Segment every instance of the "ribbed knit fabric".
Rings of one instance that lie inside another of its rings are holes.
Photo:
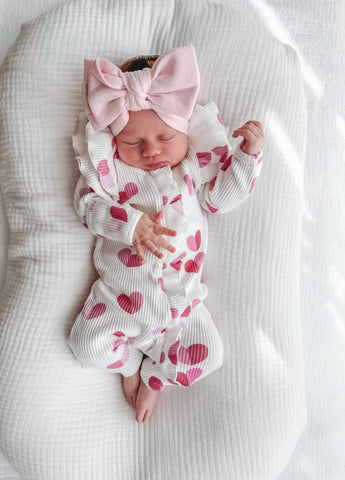
[[[0,148],[1,155],[0,178],[11,234],[7,280],[1,297],[0,396],[1,448],[9,464],[26,480],[201,479],[268,480],[276,478],[288,462],[305,421],[299,302],[300,242],[305,129],[305,103],[299,66],[293,50],[270,37],[263,29],[226,5],[204,0],[78,0],[67,3],[26,25],[1,67]],[[82,107],[80,87],[83,77],[83,59],[101,56],[118,64],[137,54],[162,53],[172,47],[194,44],[201,75],[200,105],[214,99],[230,132],[250,119],[261,120],[266,135],[262,173],[250,199],[228,214],[209,217],[209,243],[202,276],[210,291],[205,302],[225,345],[223,368],[187,389],[164,389],[149,424],[136,425],[133,411],[124,399],[119,377],[79,366],[66,343],[74,321],[81,310],[96,276],[92,263],[94,237],[81,225],[73,207],[73,194],[79,173],[72,150],[71,136],[77,128],[77,116]]]
[[[221,365],[223,346],[209,313],[202,303],[207,295],[207,287],[201,281],[204,260],[206,255],[208,234],[206,214],[226,213],[236,207],[252,194],[262,166],[262,152],[254,156],[246,155],[239,147],[232,153],[219,112],[213,101],[205,106],[196,105],[188,134],[189,147],[185,158],[178,165],[148,171],[128,165],[120,159],[112,132],[95,132],[89,121],[86,126],[82,119],[73,143],[77,161],[82,175],[77,184],[74,200],[77,212],[83,224],[97,236],[94,257],[94,263],[99,276],[74,325],[68,343],[81,364],[120,373],[127,377],[133,375],[140,367],[142,352],[149,356],[141,368],[141,377],[149,389],[161,390],[172,384],[188,386],[211,373]],[[145,251],[146,261],[141,264],[132,243],[132,236],[142,213],[153,214],[163,211],[163,224],[177,232],[176,237],[168,239],[176,249],[173,253],[161,248],[163,257],[159,259],[149,252]]]

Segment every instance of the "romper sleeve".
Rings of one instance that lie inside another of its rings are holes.
[[[257,179],[260,173],[262,164],[262,150],[255,157],[244,153],[238,145],[233,153],[227,137],[227,130],[221,122],[217,107],[213,101],[203,107],[197,106],[190,123],[189,139],[190,145],[190,157],[195,158],[191,163],[194,167],[194,178],[196,178],[196,190],[200,204],[209,213],[225,213],[235,208],[250,196],[252,192]]]
[[[81,175],[77,183],[74,195],[74,206],[81,221],[94,235],[103,237],[126,244],[131,246],[133,234],[137,224],[143,213],[127,204],[119,203],[120,198],[117,177],[113,159],[116,149],[113,135],[107,131],[95,132],[92,127],[81,114],[79,118],[79,128],[73,139],[73,146]]]

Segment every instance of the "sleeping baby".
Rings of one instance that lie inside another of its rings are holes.
[[[212,101],[203,107],[195,104],[199,88],[199,74],[194,48],[190,46],[173,49],[158,57],[137,57],[126,62],[120,68],[101,58],[85,62],[85,94],[88,121],[82,117],[73,142],[81,174],[75,193],[75,207],[83,223],[97,237],[93,260],[99,276],[74,324],[68,342],[80,364],[122,374],[122,385],[126,399],[136,410],[136,421],[146,422],[153,412],[159,392],[168,386],[188,387],[212,373],[222,365],[223,347],[221,338],[209,312],[203,303],[208,291],[201,278],[207,246],[207,215],[229,212],[251,195],[261,168],[263,132],[260,122],[249,121],[233,132],[233,137],[242,136],[243,140],[233,154],[216,106]]]

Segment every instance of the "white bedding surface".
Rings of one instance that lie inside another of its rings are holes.
[[[345,288],[344,231],[340,226],[344,224],[344,198],[342,182],[344,177],[345,112],[344,87],[344,56],[345,34],[344,12],[339,2],[331,1],[321,5],[314,2],[283,2],[273,0],[269,2],[228,2],[253,15],[284,41],[293,45],[299,53],[305,67],[304,74],[308,104],[308,120],[307,155],[304,182],[304,215],[302,245],[301,283],[302,291],[301,303],[304,334],[304,349],[306,368],[306,388],[309,423],[282,478],[292,480],[299,478],[322,480],[326,478],[332,480],[342,479],[345,475],[342,446],[345,442],[345,431],[342,412],[345,400],[344,381],[345,368],[343,351],[345,334],[344,321]],[[10,37],[3,35],[16,30],[21,20],[27,20],[32,13],[30,5],[35,9],[35,14],[59,2],[47,1],[25,3],[5,0],[2,4],[8,14],[0,17],[7,28],[1,29],[2,55]],[[6,220],[2,214],[1,227],[0,275],[3,283],[8,236]],[[3,459],[0,463],[0,480],[18,478]],[[17,15],[9,14],[15,10]]]
[[[26,25],[1,68],[2,93],[0,138],[2,187],[11,231],[7,280],[1,296],[0,353],[2,451],[25,480],[120,479],[203,478],[274,478],[284,470],[305,424],[304,387],[299,302],[300,247],[306,116],[300,68],[294,51],[273,38],[261,27],[227,6],[205,1],[131,0],[117,2],[77,0]],[[138,53],[162,52],[174,46],[192,43],[196,50],[202,80],[198,103],[203,104],[212,99],[218,104],[223,120],[232,130],[249,118],[259,119],[266,126],[265,159],[253,196],[228,215],[210,217],[209,244],[203,275],[209,289],[207,305],[226,345],[223,368],[187,390],[169,388],[160,395],[158,405],[148,425],[136,425],[132,409],[125,401],[118,376],[90,369],[82,369],[66,345],[66,338],[95,278],[91,257],[95,238],[79,223],[71,201],[78,174],[71,146],[71,135],[75,130],[82,103],[80,92],[84,57],[104,56],[118,63]],[[284,131],[289,140],[283,149],[277,127]],[[264,55],[255,55],[258,47]]]

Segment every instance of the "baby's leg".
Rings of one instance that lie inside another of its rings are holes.
[[[210,314],[204,305],[200,304],[190,316],[188,327],[183,330],[180,339],[170,347],[168,357],[171,362],[176,362],[176,373],[175,382],[182,387],[189,387],[196,381],[200,380],[211,374],[221,366],[223,362],[223,342]]]
[[[189,387],[196,381],[201,379],[212,373],[222,365],[223,351],[223,345],[219,333],[215,326],[209,313],[204,305],[200,304],[190,315],[187,327],[179,329],[179,335],[176,334],[176,327],[166,329],[164,347],[161,353],[159,361],[154,361],[150,358],[146,358],[143,363],[141,369],[141,377],[143,382],[147,388],[156,391],[160,391],[169,385],[178,385],[184,387]]]
[[[134,395],[135,387],[135,379],[138,379],[140,366],[142,361],[143,353],[132,345],[136,337],[140,334],[141,328],[137,322],[128,322],[128,318],[120,313],[116,303],[116,297],[108,292],[107,288],[99,279],[93,286],[90,294],[75,322],[69,338],[68,343],[79,362],[84,366],[88,366],[108,371],[112,373],[120,373],[127,378],[133,378],[125,382],[125,393],[127,399]],[[140,382],[137,380],[137,390]]]

